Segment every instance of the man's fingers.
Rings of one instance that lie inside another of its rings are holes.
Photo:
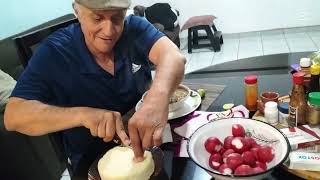
[[[141,141],[140,140],[138,131],[134,125],[130,124],[130,120],[129,123],[129,134],[131,142],[131,145],[134,152],[135,158],[134,160],[137,162],[139,162],[143,160],[143,156],[144,152],[141,145]]]
[[[144,149],[146,149],[152,147],[153,143],[153,136],[152,138],[153,134],[153,130],[151,129],[149,130],[147,130],[144,135],[142,141],[143,150]]]
[[[113,120],[107,120],[106,125],[106,129],[104,139],[104,141],[108,142],[112,140],[114,138],[115,132],[116,131],[115,128],[116,128],[115,121]]]
[[[154,132],[153,137],[153,142],[154,146],[160,146],[162,143],[162,137],[164,128],[162,127],[157,128]]]
[[[97,131],[98,137],[103,138],[105,137],[106,129],[106,121],[100,121],[100,122],[97,129],[98,129],[98,133]]]
[[[116,132],[119,137],[124,145],[128,146],[131,143],[125,131],[122,120],[121,116],[118,116],[116,120]]]
[[[98,126],[100,125],[94,124],[93,124],[90,129],[90,132],[92,136],[96,137],[98,134]]]

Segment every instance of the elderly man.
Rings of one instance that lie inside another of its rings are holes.
[[[143,151],[147,148],[160,145],[163,130],[167,121],[169,97],[183,78],[185,58],[170,40],[146,21],[139,17],[133,16],[125,17],[126,11],[130,4],[130,0],[75,0],[73,7],[79,23],[71,25],[54,33],[41,43],[18,82],[8,103],[5,114],[5,125],[8,130],[16,131],[33,136],[38,136],[53,132],[62,131],[65,148],[74,168],[91,143],[101,143],[106,144],[117,136],[127,145],[131,144],[137,161],[143,160]],[[129,133],[129,138],[123,128],[122,116],[136,105],[144,92],[149,89],[148,94],[139,110],[130,118],[128,127]],[[152,83],[149,64],[149,60],[156,65],[156,75]]]

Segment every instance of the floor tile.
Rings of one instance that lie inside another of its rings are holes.
[[[65,169],[65,170],[62,174],[62,176],[69,176],[69,173],[67,169]]]
[[[259,56],[263,55],[262,42],[260,32],[256,33],[248,33],[240,34],[240,40],[239,47],[238,58],[236,59],[241,59],[250,57]]]
[[[190,62],[189,62],[185,71],[185,73],[188,73],[196,71],[210,66],[214,56],[214,52],[203,52],[199,53],[192,53],[192,57]]]
[[[234,60],[237,60],[238,51],[239,47],[239,39],[226,39],[225,38],[224,43],[221,47],[221,51],[217,52],[215,52],[213,60],[211,65],[219,64],[222,63]]]
[[[276,54],[281,53],[286,53],[290,52],[285,38],[282,32],[283,31],[279,31],[276,33],[277,32],[271,33],[266,33],[262,34],[263,56],[264,55]]]
[[[307,32],[308,36],[312,39],[313,43],[316,45],[318,50],[320,49],[320,29],[319,31],[315,31]]]
[[[70,176],[63,176],[59,179],[62,180],[71,180]]]
[[[311,39],[306,33],[302,32],[303,33],[285,33],[285,37],[289,47],[291,53],[292,52],[296,52],[311,51],[316,51],[317,49],[316,45],[314,43]]]

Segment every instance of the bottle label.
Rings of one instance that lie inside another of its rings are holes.
[[[288,123],[289,127],[296,127],[298,123],[298,108],[290,106],[289,107],[289,114],[288,121],[289,119]]]

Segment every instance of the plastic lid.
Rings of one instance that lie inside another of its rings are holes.
[[[311,92],[313,93],[309,93],[308,97],[309,95],[309,103],[313,105],[320,105],[320,92]]]
[[[272,101],[269,101],[265,103],[265,109],[277,109],[278,104],[276,102]]]
[[[245,83],[248,84],[253,84],[257,83],[257,76],[255,75],[249,75],[245,76]]]
[[[320,73],[320,65],[313,64],[315,65],[312,65],[310,69],[310,73],[313,75],[319,75]]]
[[[283,102],[279,103],[278,107],[279,111],[285,114],[288,114],[289,104],[288,102]]]
[[[304,78],[304,76],[305,74],[301,72],[297,72],[293,74],[293,80],[294,84],[303,84]]]
[[[300,66],[306,68],[311,66],[311,62],[310,58],[301,58],[300,61]]]

